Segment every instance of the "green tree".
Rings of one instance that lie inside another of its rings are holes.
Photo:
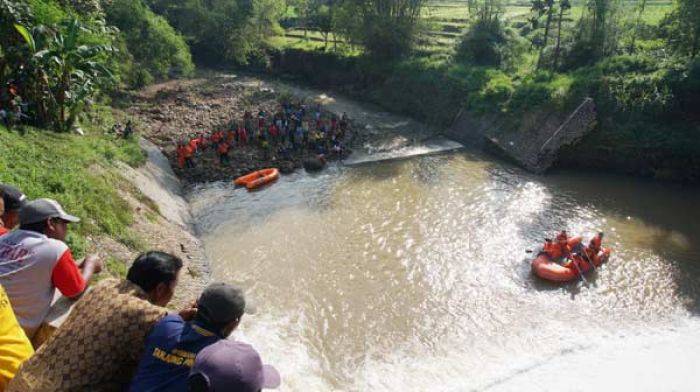
[[[636,40],[639,34],[641,28],[642,22],[642,18],[646,8],[647,0],[641,0],[638,6],[637,10],[637,14],[634,28],[629,48],[629,52],[632,53],[636,50]]]
[[[425,0],[344,0],[340,6],[342,10],[337,13],[338,19],[337,30],[351,41],[362,43],[369,56],[384,59],[391,59],[403,56],[409,52],[421,27],[420,20],[420,13]]]
[[[490,24],[499,21],[504,12],[505,8],[503,0],[468,0],[467,3],[468,14],[472,23],[485,23]]]
[[[468,4],[469,20],[469,26],[458,47],[456,55],[457,60],[475,65],[511,68],[513,61],[519,57],[523,49],[519,38],[512,29],[505,28],[501,19],[505,9],[502,0],[469,0]]]
[[[594,63],[604,58],[618,53],[618,47],[620,43],[621,27],[621,17],[622,5],[621,0],[587,0],[582,15],[577,24],[577,31],[575,35],[573,44],[570,48],[565,59],[568,68],[573,68]]]
[[[283,0],[148,0],[148,3],[156,13],[164,16],[176,29],[186,37],[196,61],[211,64],[219,64],[226,61],[231,61],[242,64],[263,53],[269,38],[281,32],[279,21],[285,7]]]
[[[552,21],[554,16],[555,4],[555,0],[533,0],[532,2],[531,10],[536,14],[531,20],[533,25],[533,29],[537,29],[539,26],[539,21],[542,16],[546,16],[544,27],[544,36],[537,46],[540,47],[536,69],[541,69],[544,51],[547,46]]]
[[[559,62],[561,50],[562,28],[563,21],[566,19],[566,14],[571,8],[571,4],[569,0],[560,0],[559,5],[559,12],[557,22],[557,36],[554,57],[553,67],[556,69],[559,67]]]
[[[140,0],[113,0],[105,4],[105,14],[107,23],[119,28],[121,32],[120,36],[125,42],[127,50],[133,57],[134,64],[132,68],[134,75],[130,75],[132,79],[132,84],[141,85],[135,80],[148,81],[153,77],[157,79],[190,75],[194,68],[189,49],[183,37],[178,34],[168,23],[164,18],[155,14]]]
[[[5,85],[8,75],[10,65],[18,65],[25,57],[22,50],[16,46],[22,38],[18,31],[14,27],[15,24],[28,25],[33,18],[30,8],[26,3],[6,0],[0,0],[0,86]]]
[[[689,55],[692,59],[696,57],[700,51],[700,1],[694,0],[676,0],[675,7],[671,17],[674,22],[674,27],[670,39],[674,47],[678,49],[683,54]]]
[[[71,130],[85,107],[98,92],[101,87],[107,86],[115,80],[111,72],[106,66],[107,56],[114,51],[113,47],[104,44],[90,45],[81,42],[81,35],[94,32],[75,18],[71,18],[55,28],[35,27],[32,34],[22,25],[14,25],[25,40],[29,55],[24,72],[28,73],[34,87],[25,89],[28,94],[25,98],[34,102],[42,108],[37,113],[45,125],[52,124],[57,131],[62,132]],[[107,35],[107,30],[101,32]]]
[[[311,25],[319,31],[323,35],[324,39],[324,50],[328,45],[329,36],[333,29],[333,7],[332,3],[330,4],[325,4],[321,2],[314,7],[311,16]]]
[[[532,42],[532,46],[539,47],[538,59],[536,65],[536,69],[540,69],[544,67],[550,68],[544,63],[545,55],[545,51],[547,50],[551,33],[554,28],[552,24],[556,22],[556,41],[554,51],[554,57],[549,65],[554,68],[558,68],[559,59],[561,50],[562,26],[565,19],[565,14],[571,7],[570,0],[559,0],[558,4],[555,0],[531,0],[531,10],[532,14],[530,21],[534,32],[544,28],[543,35],[533,34]],[[544,23],[541,22],[544,17]]]

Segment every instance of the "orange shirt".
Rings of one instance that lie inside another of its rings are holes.
[[[228,153],[229,149],[229,145],[226,143],[220,143],[217,149],[218,153],[223,155],[224,154]]]
[[[186,158],[191,158],[194,152],[194,148],[191,146],[191,142],[190,145],[185,145],[183,148],[183,156]]]
[[[568,245],[564,245],[563,250],[561,244],[553,242],[546,242],[544,246],[543,251],[547,253],[552,259],[558,259],[570,253],[570,249],[569,249]]]

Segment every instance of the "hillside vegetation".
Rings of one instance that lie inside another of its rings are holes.
[[[567,112],[588,96],[595,98],[599,115],[597,129],[576,149],[567,152],[566,165],[617,170],[652,177],[692,182],[700,179],[700,9],[697,0],[524,0],[508,2],[501,0],[430,1],[422,0],[39,0],[20,1],[0,0],[0,107],[22,111],[14,120],[63,132],[77,129],[94,102],[106,103],[124,89],[191,74],[195,64],[218,67],[237,67],[295,77],[303,82],[332,87],[438,126],[448,126],[461,109],[477,116],[499,116],[508,119],[516,133],[518,120],[526,112],[548,110]]]

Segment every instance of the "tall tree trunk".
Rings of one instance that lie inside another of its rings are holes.
[[[563,7],[560,2],[560,11],[558,17],[557,38],[555,51],[555,55],[553,67],[555,70],[558,68],[559,62],[560,52],[561,34],[562,22],[565,8]]]
[[[629,50],[630,53],[634,53],[636,49],[636,40],[639,33],[640,26],[643,14],[644,13],[647,0],[642,0],[641,4],[640,5],[639,11],[636,22],[635,31],[633,32],[632,39]]]
[[[542,46],[540,50],[539,56],[536,68],[538,70],[542,67],[543,54],[548,42],[548,37],[553,16],[553,0],[549,7],[547,13],[547,18],[545,28],[544,38]]]

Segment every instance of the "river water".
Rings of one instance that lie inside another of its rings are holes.
[[[294,173],[258,193],[233,188],[230,183],[211,183],[191,191],[189,197],[216,279],[242,286],[253,305],[235,337],[254,343],[266,360],[276,365],[283,375],[283,391],[327,391],[600,390],[601,386],[615,386],[615,390],[695,390],[691,372],[700,356],[700,191],[609,175],[560,172],[538,177],[477,152],[461,150],[442,154],[353,166],[332,165],[320,174]],[[560,229],[588,236],[599,230],[606,232],[606,244],[614,249],[610,262],[590,276],[590,284],[553,285],[531,276],[528,249],[537,249],[543,238]],[[429,131],[415,122],[375,111],[347,100],[328,99],[329,107],[371,124],[371,130],[382,143],[402,135],[412,140]]]

